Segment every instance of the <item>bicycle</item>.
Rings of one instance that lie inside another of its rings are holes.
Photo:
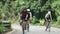
[[[22,23],[22,28],[23,34],[25,34],[25,30],[28,30],[29,33],[29,24],[25,22],[27,21],[23,20]]]
[[[49,27],[49,33],[50,31],[50,21],[48,19],[46,22],[46,30],[45,30],[46,32]]]

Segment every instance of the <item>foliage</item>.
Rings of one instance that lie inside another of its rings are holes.
[[[2,32],[6,30],[7,30],[7,28],[2,26],[0,26],[0,32]]]
[[[4,1],[0,0],[0,19],[5,20],[18,20],[18,18],[20,14],[20,12],[24,5],[25,6],[26,6],[31,10],[33,17],[32,23],[40,23],[40,19],[44,19],[44,17],[47,12],[47,10],[49,10],[50,9],[52,13],[52,17],[54,21],[60,21],[57,19],[60,15],[60,3],[59,5],[60,1],[60,0],[6,0]],[[4,4],[4,2],[5,2],[5,3]],[[59,17],[59,19],[60,19],[60,18]]]

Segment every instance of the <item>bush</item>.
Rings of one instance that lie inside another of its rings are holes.
[[[60,16],[58,16],[57,19],[57,23],[59,26],[60,22]]]
[[[2,26],[0,26],[0,33],[1,33],[7,30],[7,28]]]
[[[10,29],[11,27],[11,21],[5,21],[1,20],[0,22],[0,26],[2,26],[3,23],[3,26]]]
[[[1,34],[6,32],[7,31],[11,30],[11,21],[6,21],[0,20],[0,32]]]
[[[35,24],[36,18],[34,15],[32,19],[32,24]]]
[[[58,16],[57,19],[57,21],[54,21],[54,19],[51,23],[51,26],[55,26],[55,27],[59,25],[60,23],[60,16]]]
[[[39,21],[41,26],[42,25],[44,24],[44,19],[40,19]]]

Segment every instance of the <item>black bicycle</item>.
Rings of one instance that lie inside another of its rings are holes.
[[[28,30],[29,33],[29,23],[26,23],[24,19],[22,22],[22,28],[23,34],[25,34],[25,30]]]
[[[49,33],[50,31],[50,20],[47,20],[46,23],[46,32],[49,27]]]

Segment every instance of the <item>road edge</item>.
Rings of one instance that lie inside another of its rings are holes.
[[[16,30],[12,30],[12,31],[5,33],[6,34],[10,34]]]

